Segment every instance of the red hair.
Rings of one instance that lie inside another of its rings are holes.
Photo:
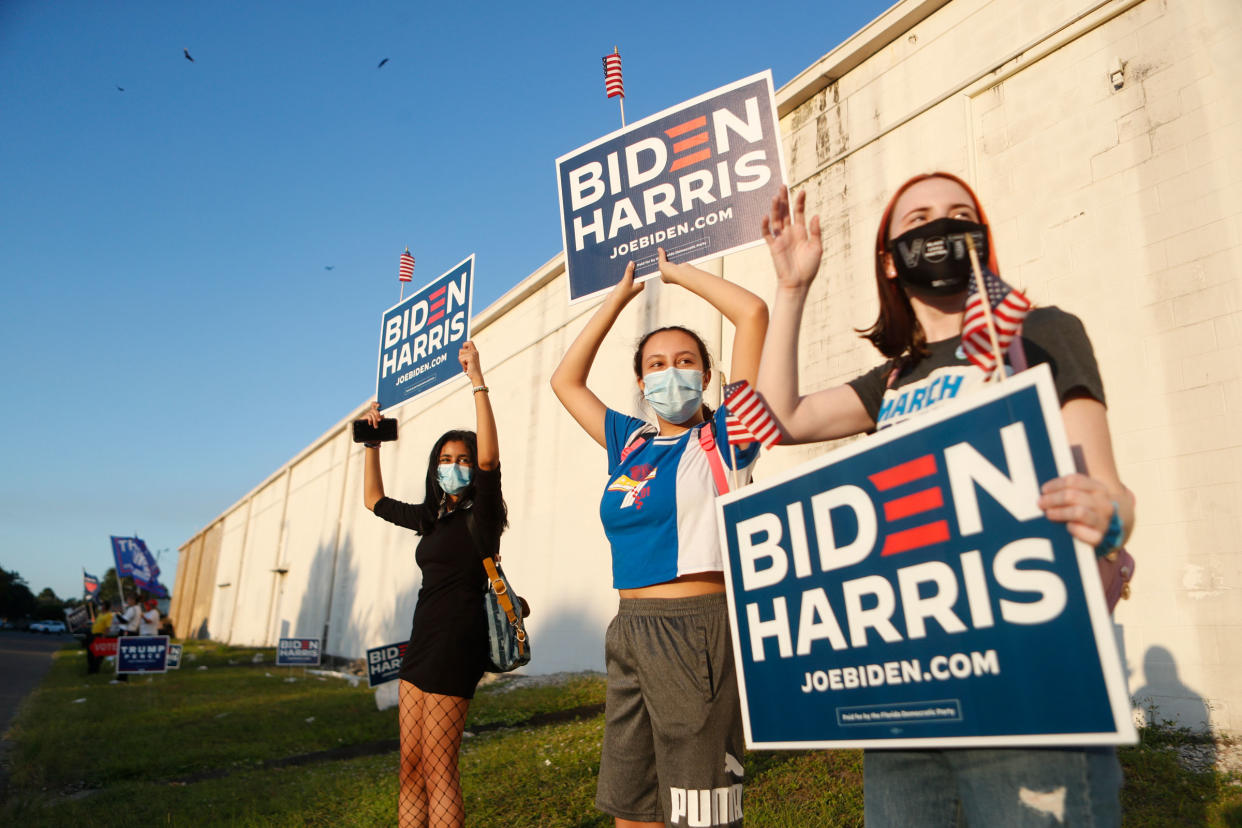
[[[926,339],[905,291],[898,281],[887,276],[892,259],[888,247],[893,210],[901,195],[913,186],[929,179],[939,178],[951,181],[962,187],[970,196],[980,224],[985,225],[988,253],[987,267],[994,273],[999,273],[994,245],[985,212],[972,188],[958,176],[945,172],[938,171],[914,176],[905,182],[896,190],[882,213],[876,239],[875,254],[875,271],[879,301],[879,312],[876,322],[868,329],[860,332],[886,357],[897,358],[907,355],[917,357],[926,355]]]

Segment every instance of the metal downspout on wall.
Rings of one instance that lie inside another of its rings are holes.
[[[331,568],[329,573],[328,590],[323,628],[321,638],[321,652],[327,655],[331,652],[329,648],[329,636],[335,587],[335,577],[338,563],[344,515],[344,506],[349,485],[349,468],[351,460],[351,443],[344,440],[345,450],[345,456],[342,465],[342,480],[336,527],[333,543]]]

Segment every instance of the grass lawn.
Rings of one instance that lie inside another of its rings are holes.
[[[272,665],[272,651],[187,642],[182,670],[116,685],[107,674],[87,677],[81,650],[61,650],[45,682],[24,705],[12,730],[7,796],[0,806],[0,825],[42,826],[217,825],[266,826],[363,826],[395,824],[397,754],[391,748],[397,733],[396,710],[378,711],[368,688]],[[508,688],[504,679],[481,689],[472,705],[461,765],[469,824],[510,828],[611,825],[592,805],[603,721],[595,706],[603,702],[603,678],[591,675],[556,686]],[[746,822],[752,826],[849,826],[862,824],[861,756],[857,751],[751,752],[746,759]],[[1141,745],[1121,751],[1128,781],[1123,796],[1127,826],[1187,825],[1242,826],[1242,787],[1214,772],[1188,772],[1177,762],[1177,749],[1197,737],[1171,728],[1147,728]]]

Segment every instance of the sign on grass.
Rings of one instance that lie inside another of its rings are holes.
[[[727,555],[726,575],[747,742],[751,747],[942,747],[1126,743],[1135,737],[1113,633],[1092,549],[1072,539],[1064,525],[1049,521],[1037,505],[1041,483],[1074,470],[1050,373],[1043,365],[718,500],[718,517]]]
[[[166,673],[166,658],[168,646],[168,636],[124,636],[117,639],[116,672],[121,674]]]
[[[408,640],[396,643],[368,649],[366,653],[369,686],[374,687],[397,678],[408,644]]]
[[[628,261],[634,260],[636,280],[658,274],[657,247],[662,246],[674,262],[694,262],[716,257],[761,242],[761,223],[784,180],[779,130],[770,70],[714,90],[644,119],[556,159],[562,230],[571,303],[610,289],[621,279]]]
[[[276,661],[276,666],[316,666],[320,664],[320,638],[279,638]]]
[[[166,659],[166,669],[179,669],[182,656],[182,645],[178,643],[170,643],[168,646],[168,651]]]

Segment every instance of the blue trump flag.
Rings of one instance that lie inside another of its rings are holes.
[[[949,747],[1127,743],[1135,739],[1120,663],[1092,549],[1072,539],[1064,525],[1050,522],[1036,505],[1041,484],[1074,469],[1048,367],[1038,367],[719,500],[718,515],[727,558],[726,577],[748,745],[759,748],[818,747]]]
[[[383,313],[377,371],[377,399],[381,410],[386,410],[407,402],[463,374],[457,359],[461,344],[469,339],[473,286],[474,255],[471,256]]]
[[[750,76],[649,117],[556,159],[562,230],[571,303],[609,289],[621,279],[628,261],[634,259],[636,279],[658,274],[657,246],[663,246],[673,262],[694,262],[722,255],[761,242],[761,221],[782,185],[785,173],[770,71]]]
[[[130,576],[138,588],[160,598],[168,598],[168,591],[158,580],[160,569],[154,557],[143,540],[137,537],[123,537],[111,536],[111,540],[118,577]]]

